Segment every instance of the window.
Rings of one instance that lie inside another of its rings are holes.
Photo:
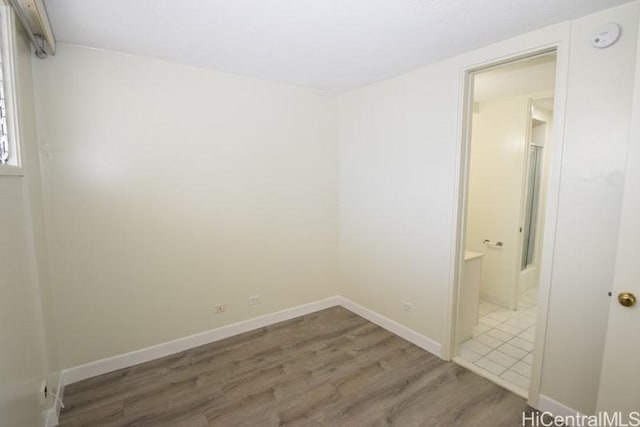
[[[18,128],[15,124],[17,108],[14,89],[15,85],[14,75],[15,29],[15,22],[13,13],[10,7],[3,4],[0,8],[0,175],[11,174],[22,174],[19,145]]]
[[[1,66],[0,69],[0,164],[3,165],[8,164],[11,157],[11,151],[9,145],[7,127],[6,112],[6,108],[4,90],[4,81]]]

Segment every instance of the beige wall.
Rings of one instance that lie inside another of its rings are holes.
[[[43,347],[39,314],[39,302],[36,290],[31,279],[29,261],[24,203],[24,180],[20,177],[0,176],[0,204],[2,208],[2,221],[0,221],[0,259],[2,259],[2,276],[0,280],[0,346],[2,353],[0,360],[0,424],[10,426],[22,426],[37,425],[39,421],[39,410],[35,394],[43,373],[42,359]]]
[[[39,406],[37,394],[41,380],[47,380],[55,388],[59,368],[56,332],[48,278],[47,257],[40,186],[36,129],[33,94],[30,44],[22,31],[14,32],[15,25],[8,25],[8,31],[13,38],[8,42],[13,55],[17,112],[9,106],[8,114],[17,114],[19,142],[21,149],[23,168],[22,174],[12,176],[4,175],[0,169],[0,205],[2,213],[0,224],[0,258],[2,267],[0,277],[0,425],[11,427],[29,427],[41,425],[42,417],[53,403],[51,399],[46,406]],[[8,60],[4,65],[4,77],[9,77]],[[3,51],[5,59],[11,54]],[[6,6],[0,5],[5,10]]]
[[[448,296],[451,232],[453,225],[452,209],[456,198],[452,190],[455,168],[458,77],[454,58],[406,75],[344,94],[340,98],[341,126],[340,143],[340,245],[343,295],[438,342],[442,342]],[[413,312],[403,311],[402,301],[413,302]]]
[[[34,279],[38,284],[38,288],[40,295],[49,376],[47,381],[55,388],[57,384],[60,367],[58,339],[50,279],[48,249],[45,226],[40,159],[36,126],[35,103],[33,89],[31,45],[26,35],[20,28],[19,46],[16,66],[18,70],[19,99],[23,165],[25,169],[25,181],[27,186],[28,205],[27,219],[30,223],[29,232]]]
[[[56,56],[43,61],[34,59],[40,142],[43,153],[43,172],[52,275],[63,367],[70,367],[138,349],[337,294],[336,266],[337,246],[337,119],[335,95],[321,91],[292,87],[130,55],[60,44]],[[247,298],[260,294],[263,303],[250,307]],[[214,314],[216,304],[228,304],[226,313]]]
[[[452,283],[454,226],[459,150],[460,70],[559,40],[562,55],[569,54],[565,133],[557,229],[554,260],[541,393],[570,407],[588,413],[595,409],[608,306],[607,290],[611,284],[620,211],[621,194],[633,79],[637,72],[634,64],[638,14],[638,1],[624,6],[527,34],[341,96],[340,223],[342,290],[345,296],[441,343],[446,341],[448,294]],[[589,38],[600,25],[617,21],[622,27],[623,36],[615,46],[604,50],[592,49]],[[402,310],[401,300],[415,303],[411,314]],[[561,67],[567,64],[566,57],[558,58]]]

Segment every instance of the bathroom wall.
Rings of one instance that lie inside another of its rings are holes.
[[[467,211],[466,249],[484,254],[483,261],[481,299],[508,309],[517,309],[517,292],[537,286],[540,271],[539,267],[543,229],[547,179],[543,169],[536,232],[533,264],[521,271],[521,259],[523,234],[519,231],[523,223],[524,207],[527,181],[527,157],[530,116],[547,122],[542,140],[546,139],[552,124],[552,114],[532,105],[535,99],[551,95],[550,90],[518,96],[490,99],[474,105],[471,149],[470,154],[469,189]],[[503,246],[497,247],[483,243],[485,239],[502,242]],[[543,158],[547,157],[551,147],[549,143],[542,153]],[[548,165],[548,160],[543,162],[543,167]]]
[[[477,104],[473,111],[468,186],[466,249],[475,252],[483,254],[481,282],[481,299],[511,310],[516,308],[516,292],[520,271],[521,235],[519,231],[522,216],[525,162],[529,115],[529,96],[523,96],[493,99]],[[502,246],[495,246],[484,244],[484,240],[489,240],[493,243],[502,242]]]

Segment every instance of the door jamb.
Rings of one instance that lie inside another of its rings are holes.
[[[471,76],[475,72],[519,60],[554,51],[556,52],[556,81],[554,93],[554,117],[552,133],[554,143],[551,148],[547,190],[544,217],[543,244],[540,260],[539,297],[533,366],[532,371],[528,402],[533,407],[537,407],[540,394],[544,351],[553,265],[553,257],[557,224],[558,202],[560,187],[564,138],[566,97],[569,66],[568,40],[562,37],[557,41],[540,45],[526,50],[512,51],[502,56],[494,56],[482,62],[460,66],[460,114],[458,124],[458,140],[459,144],[455,172],[455,190],[452,253],[452,265],[450,277],[449,305],[446,318],[441,357],[449,361],[458,349],[455,340],[459,288],[464,256],[463,244],[466,225],[466,197],[468,190],[468,181],[470,138],[470,115],[472,111],[473,88]]]

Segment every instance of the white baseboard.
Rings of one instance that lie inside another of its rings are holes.
[[[82,380],[167,356],[243,333],[308,314],[338,305],[338,297],[331,297],[325,299],[271,313],[251,319],[224,326],[207,331],[135,351],[99,360],[75,367],[63,370],[61,376],[65,386]]]
[[[352,301],[342,296],[335,296],[321,300],[286,309],[171,341],[146,348],[100,360],[64,370],[60,374],[56,393],[62,398],[65,386],[82,380],[156,359],[204,345],[263,327],[336,306],[340,306],[403,338],[421,348],[441,358],[441,344],[413,330]],[[536,408],[540,411],[562,416],[574,416],[580,413],[546,396],[541,394]],[[56,401],[53,407],[48,411],[44,427],[53,427],[57,425],[60,412],[60,403]]]
[[[356,303],[344,297],[340,296],[338,298],[339,305],[352,312],[403,338],[417,346],[441,358],[441,344],[425,336],[420,334],[413,330],[390,319]]]
[[[61,408],[60,401],[50,394],[50,399],[53,399],[53,405],[46,413],[44,427],[54,427],[58,425]],[[64,388],[63,377],[62,373],[58,373],[57,376],[58,382],[54,393],[58,396],[62,397],[64,393]]]
[[[538,400],[537,405],[535,409],[539,410],[541,412],[547,412],[555,416],[560,416],[564,417],[577,416],[579,417],[583,415],[579,412],[547,396],[540,394]]]
[[[58,393],[62,398],[64,386],[86,379],[160,358],[247,332],[260,328],[339,305],[356,314],[411,342],[421,348],[440,357],[441,353],[441,347],[439,343],[352,301],[341,296],[336,296],[283,310],[178,339],[131,352],[107,358],[61,371]],[[59,407],[55,412],[56,418],[59,413]]]
[[[56,427],[58,424],[58,417],[56,413],[56,409],[55,408],[51,408],[47,411],[47,415],[45,420],[44,427]]]

